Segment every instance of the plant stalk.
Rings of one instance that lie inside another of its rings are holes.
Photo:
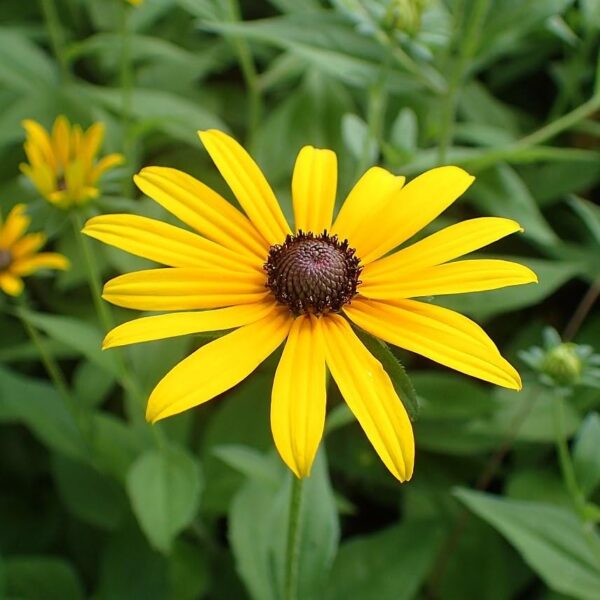
[[[288,530],[286,556],[286,565],[284,595],[285,600],[297,600],[300,545],[300,518],[302,499],[303,479],[293,476],[288,517]]]

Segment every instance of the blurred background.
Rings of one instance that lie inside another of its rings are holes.
[[[0,211],[4,218],[16,203],[26,203],[32,230],[46,232],[49,248],[71,259],[68,272],[29,277],[21,301],[0,293],[0,597],[26,600],[281,599],[290,476],[275,454],[267,417],[276,355],[244,383],[202,407],[167,420],[153,430],[143,419],[145,398],[168,369],[211,336],[191,336],[102,353],[100,346],[108,322],[123,322],[138,313],[99,306],[88,284],[91,253],[98,280],[147,266],[147,262],[90,240],[82,241],[77,224],[94,213],[125,212],[170,219],[160,207],[135,190],[130,176],[145,165],[169,165],[188,172],[232,198],[196,136],[197,129],[218,128],[233,133],[258,160],[290,218],[290,176],[297,152],[305,143],[336,150],[340,166],[338,206],[361,172],[376,163],[408,178],[439,164],[458,164],[478,177],[466,195],[429,228],[428,233],[464,218],[492,215],[517,219],[526,231],[495,244],[487,254],[515,259],[537,271],[539,285],[434,300],[461,311],[482,324],[525,379],[521,394],[493,387],[399,351],[420,400],[414,480],[401,486],[384,469],[331,383],[328,431],[303,500],[299,598],[396,600],[405,598],[518,599],[600,598],[600,416],[600,365],[594,351],[600,347],[600,208],[597,203],[600,178],[600,0],[142,0],[2,0],[0,7]],[[46,201],[18,168],[25,159],[23,119],[33,119],[49,129],[60,114],[83,126],[103,122],[107,132],[101,154],[124,153],[125,162],[102,177],[99,197],[74,210],[63,210]],[[93,433],[82,439],[77,415],[88,423]]]

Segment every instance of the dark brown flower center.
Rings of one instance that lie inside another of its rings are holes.
[[[0,249],[0,271],[2,271],[6,270],[12,261],[12,257],[10,251],[4,249]]]
[[[288,306],[293,314],[298,315],[306,313],[321,314],[325,312],[337,312],[356,295],[357,286],[360,282],[358,278],[362,269],[359,258],[355,256],[355,250],[349,247],[347,240],[340,242],[336,235],[331,236],[325,231],[319,235],[299,231],[296,235],[288,235],[283,244],[270,247],[268,258],[264,267],[268,277],[267,286],[279,302]]]

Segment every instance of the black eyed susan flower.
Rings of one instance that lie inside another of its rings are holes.
[[[37,251],[45,244],[46,238],[43,233],[25,234],[31,220],[25,214],[25,208],[24,204],[18,204],[9,213],[4,223],[0,220],[0,289],[5,293],[12,296],[19,296],[23,289],[23,277],[30,275],[37,271],[45,269],[54,269],[63,270],[69,267],[68,260],[62,254]]]
[[[337,181],[337,161],[334,152],[305,146],[298,155],[292,181],[295,232],[291,230],[270,187],[257,165],[238,143],[221,131],[200,132],[202,141],[242,207],[244,215],[214,191],[187,174],[171,168],[147,167],[135,179],[138,187],[198,233],[194,233],[144,217],[123,214],[94,217],[83,230],[94,238],[169,267],[124,274],[105,284],[104,299],[119,306],[148,311],[183,311],[137,319],[114,328],[105,338],[105,348],[206,331],[235,329],[199,349],[171,370],[154,389],[148,401],[147,418],[153,422],[202,404],[242,381],[286,340],[272,389],[271,422],[276,447],[285,463],[299,478],[308,474],[323,433],[326,407],[326,368],[331,373],[343,396],[385,465],[401,481],[411,478],[414,461],[414,441],[410,421],[388,375],[355,334],[352,324],[386,341],[483,380],[514,389],[521,388],[520,377],[481,328],[461,314],[412,298],[492,289],[537,281],[534,273],[524,266],[501,260],[453,260],[521,229],[515,221],[499,218],[477,218],[448,227],[394,253],[397,248],[434,219],[470,186],[474,178],[458,167],[434,168],[405,185],[404,179],[376,166],[365,172],[333,220]]]
[[[77,124],[71,126],[66,117],[60,116],[55,120],[51,133],[47,132],[40,124],[32,120],[22,121],[27,134],[24,147],[29,163],[22,163],[19,168],[32,182],[43,197],[56,206],[63,209],[84,204],[99,195],[98,180],[108,170],[122,163],[124,159],[121,154],[114,153],[97,160],[97,156],[104,138],[104,127],[102,123],[95,123],[85,131]]]

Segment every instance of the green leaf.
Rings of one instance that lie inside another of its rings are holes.
[[[56,84],[58,72],[56,64],[47,57],[42,50],[32,43],[21,33],[8,27],[0,27],[0,81],[9,89],[18,90],[27,92],[33,89]]]
[[[215,22],[204,24],[207,29],[225,34],[239,35],[249,40],[271,44],[287,50],[304,59],[313,67],[349,85],[365,88],[377,82],[380,77],[383,52],[380,45],[350,28],[344,20],[330,11],[319,11],[315,13],[296,14],[241,23]],[[417,79],[396,69],[390,69],[385,79],[385,84],[388,89],[396,93],[408,94],[423,87]],[[319,28],[315,27],[315,18],[319,19]]]
[[[519,551],[526,562],[546,583],[553,590],[583,599],[596,600],[600,586],[600,559],[592,548],[600,544],[600,539],[594,530],[585,531],[586,527],[570,510],[543,503],[509,500],[465,489],[459,489],[454,493],[468,508],[498,530]]]
[[[150,548],[137,528],[133,524],[120,530],[109,538],[103,549],[99,569],[99,583],[97,593],[98,600],[132,599],[157,600],[165,600],[168,596],[168,565],[164,557]]]
[[[20,314],[35,328],[41,330],[54,340],[58,341],[78,351],[96,365],[116,377],[120,374],[114,357],[101,349],[103,336],[101,332],[96,326],[76,318],[59,315],[37,313],[27,310],[21,310]]]
[[[411,376],[411,380],[418,392],[419,407],[420,411],[419,416],[421,420],[439,420],[443,421],[464,420],[491,414],[497,406],[490,396],[489,390],[480,383],[461,374],[429,370],[425,371],[420,370],[414,372]]]
[[[272,481],[273,477],[273,470],[266,456],[250,446],[233,445],[218,446],[213,448],[212,453],[231,467],[248,477],[258,479],[262,478],[268,481]]]
[[[430,569],[439,549],[442,531],[437,523],[426,520],[422,521],[411,521],[391,527],[370,535],[352,539],[341,546],[332,568],[326,592],[324,596],[327,600],[339,600],[358,597],[362,600],[409,600],[416,597]],[[402,548],[410,548],[409,552],[401,552]]]
[[[209,564],[207,558],[201,548],[197,545],[179,539],[175,544],[171,558],[168,564],[169,593],[168,600],[195,600],[206,597],[209,584]]]
[[[419,412],[419,405],[417,396],[413,385],[404,368],[400,362],[385,343],[364,331],[356,329],[355,331],[362,342],[371,353],[382,365],[389,376],[399,397],[401,400],[411,420],[417,420]]]
[[[417,148],[418,136],[418,122],[417,117],[413,110],[409,108],[403,108],[398,114],[392,125],[390,136],[390,142],[395,149],[404,153],[409,157],[413,155]]]
[[[69,563],[61,559],[48,556],[21,556],[19,557],[8,557],[5,561],[4,565],[7,595],[6,599],[33,600],[84,600],[83,589],[75,571]]]
[[[197,145],[197,130],[215,128],[227,130],[226,126],[217,115],[197,102],[166,91],[155,89],[133,89],[131,101],[132,114],[144,128],[162,131],[176,139],[190,144]],[[104,87],[96,87],[89,85],[80,85],[78,89],[83,98],[88,98],[92,102],[97,103],[116,114],[120,114],[122,107],[122,90]]]
[[[487,171],[479,176],[476,182],[469,191],[469,197],[474,199],[477,206],[486,213],[491,215],[511,218],[519,222],[525,230],[525,235],[535,241],[547,245],[554,244],[559,240],[544,218],[535,200],[516,171],[507,165],[500,165]]]
[[[366,154],[369,164],[375,161],[378,151],[376,140],[370,138],[367,124],[358,116],[354,114],[345,114],[342,119],[342,128],[343,138],[346,145],[351,154],[357,161],[361,161]]]
[[[0,367],[0,421],[24,423],[38,439],[52,449],[72,457],[80,457],[86,454],[85,447],[80,434],[71,415],[67,410],[63,401],[57,393],[53,386],[45,381],[22,376]]]
[[[205,408],[215,411],[208,415],[209,420],[202,442],[201,458],[205,475],[206,487],[203,497],[203,510],[211,513],[226,514],[235,493],[244,480],[239,471],[225,464],[214,453],[214,448],[233,445],[249,447],[263,453],[273,446],[269,420],[269,407],[273,374],[260,367],[256,373],[227,393],[213,406]]]
[[[121,487],[112,479],[89,466],[60,456],[55,456],[51,464],[59,495],[68,511],[86,523],[109,530],[114,529],[119,525],[127,511],[127,499]]]
[[[199,466],[192,456],[180,447],[170,447],[157,450],[149,450],[139,457],[132,466],[127,476],[127,489],[134,511],[142,529],[153,547],[164,553],[169,553],[176,535],[192,521],[198,508],[200,496],[201,482]]]
[[[600,415],[597,413],[590,413],[582,423],[577,435],[573,449],[573,458],[576,475],[580,488],[586,496],[591,495],[600,483]]]
[[[272,480],[249,478],[235,497],[231,506],[229,518],[229,535],[238,570],[253,598],[260,600],[278,600],[283,597],[287,533],[287,521],[293,475],[282,465],[278,458],[272,460]],[[294,595],[298,598],[317,598],[322,590],[336,551],[339,535],[338,517],[334,498],[329,480],[324,454],[320,452],[315,460],[311,476],[303,481],[299,526],[299,537],[298,589]]]

